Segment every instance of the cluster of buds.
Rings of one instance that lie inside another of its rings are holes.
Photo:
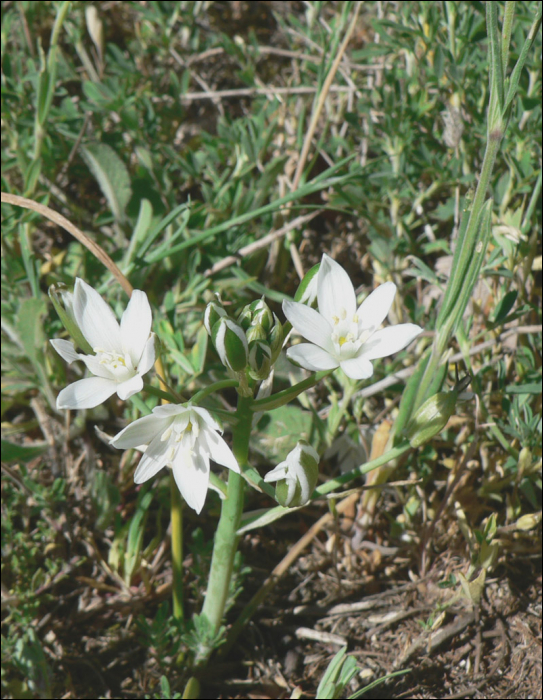
[[[246,371],[252,379],[259,381],[267,379],[281,351],[284,339],[282,324],[263,299],[254,301],[243,308],[236,321],[229,317],[219,299],[209,303],[205,311],[204,325],[213,342],[222,363],[238,377]]]

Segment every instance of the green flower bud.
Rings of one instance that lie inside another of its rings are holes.
[[[219,300],[217,301],[213,301],[208,304],[205,311],[204,318],[204,325],[207,331],[210,336],[212,335],[212,330],[216,323],[222,318],[227,316],[227,314]]]
[[[247,342],[250,344],[255,341],[266,341],[266,332],[261,324],[257,323],[252,325],[247,329],[246,334]]]
[[[250,374],[253,379],[260,380],[266,379],[270,375],[272,353],[270,347],[265,341],[259,340],[254,340],[249,343],[249,358]]]
[[[211,337],[216,349],[223,364],[230,369],[236,372],[240,372],[246,367],[248,359],[248,346],[245,334],[240,326],[230,319],[223,317],[213,326]]]
[[[275,363],[282,349],[284,338],[283,327],[277,316],[274,313],[274,324],[268,335],[268,340],[272,355],[272,364]]]
[[[238,317],[238,322],[246,332],[250,327],[258,324],[262,326],[266,334],[269,332],[274,322],[273,314],[264,300],[263,299],[253,301],[251,304],[245,306]]]
[[[94,351],[83,335],[75,318],[73,310],[73,293],[69,291],[66,285],[62,283],[58,283],[50,286],[48,292],[54,307],[64,327],[75,343],[86,355],[95,355]]]
[[[287,507],[295,507],[304,505],[309,501],[317,482],[319,457],[317,452],[305,440],[300,440],[295,448],[287,455],[286,460],[265,476],[265,482],[277,481],[275,496],[280,505]]]

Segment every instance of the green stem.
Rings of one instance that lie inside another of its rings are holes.
[[[233,379],[229,379],[227,380],[222,380],[214,383],[206,387],[199,391],[192,397],[190,401],[195,405],[199,405],[202,400],[209,395],[220,391],[226,388],[236,387],[240,384],[237,380]]]
[[[172,528],[171,537],[171,551],[173,578],[172,590],[173,604],[173,614],[176,619],[182,620],[184,616],[183,605],[183,530],[182,507],[182,501],[180,493],[173,476],[173,470],[170,475],[171,507],[171,524]]]
[[[244,480],[240,474],[230,470],[228,480],[228,494],[226,499],[221,502],[221,515],[215,535],[211,565],[208,583],[202,614],[209,624],[210,639],[216,638],[221,625],[230,589],[234,558],[239,538],[236,533],[240,522],[243,508]],[[233,452],[242,471],[247,463],[252,418],[251,407],[252,398],[239,396],[236,416],[238,420],[233,437]],[[210,644],[201,647],[196,659],[196,664],[205,664],[214,647]]]

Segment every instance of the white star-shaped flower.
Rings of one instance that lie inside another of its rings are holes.
[[[142,483],[151,478],[164,467],[171,467],[177,486],[188,505],[198,513],[202,510],[209,485],[210,459],[238,473],[240,469],[234,456],[227,444],[218,433],[223,431],[207,410],[199,407],[168,404],[154,408],[152,413],[133,422],[110,440],[110,444],[121,449],[146,447],[134,476],[135,483]]]
[[[82,409],[96,407],[116,392],[123,401],[143,389],[143,375],[151,369],[155,360],[155,334],[151,333],[152,315],[146,293],[135,289],[119,324],[111,308],[93,288],[77,277],[73,295],[65,294],[66,310],[95,354],[87,355],[77,352],[72,342],[60,339],[49,340],[53,347],[69,364],[80,359],[95,376],[82,379],[71,384],[61,391],[57,398],[57,409]]]
[[[396,290],[395,283],[386,282],[375,289],[357,309],[355,290],[345,270],[325,253],[318,272],[317,289],[318,311],[298,302],[283,301],[283,311],[295,330],[311,342],[299,344],[288,349],[287,357],[308,370],[317,371],[341,367],[347,376],[353,379],[366,379],[373,375],[372,360],[388,356],[399,351],[411,343],[423,330],[419,325],[408,323],[379,329],[392,305]]]

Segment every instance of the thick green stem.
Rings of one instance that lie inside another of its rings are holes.
[[[241,475],[230,470],[228,480],[228,494],[226,499],[222,501],[221,515],[215,535],[209,580],[201,616],[207,618],[211,636],[215,637],[220,629],[229,593],[234,559],[239,539],[236,533],[240,523],[243,508],[244,480]],[[242,471],[247,462],[252,415],[250,407],[252,399],[239,396],[236,414],[237,421],[233,438],[233,452]],[[204,648],[198,654],[197,663],[206,662],[213,648]]]

